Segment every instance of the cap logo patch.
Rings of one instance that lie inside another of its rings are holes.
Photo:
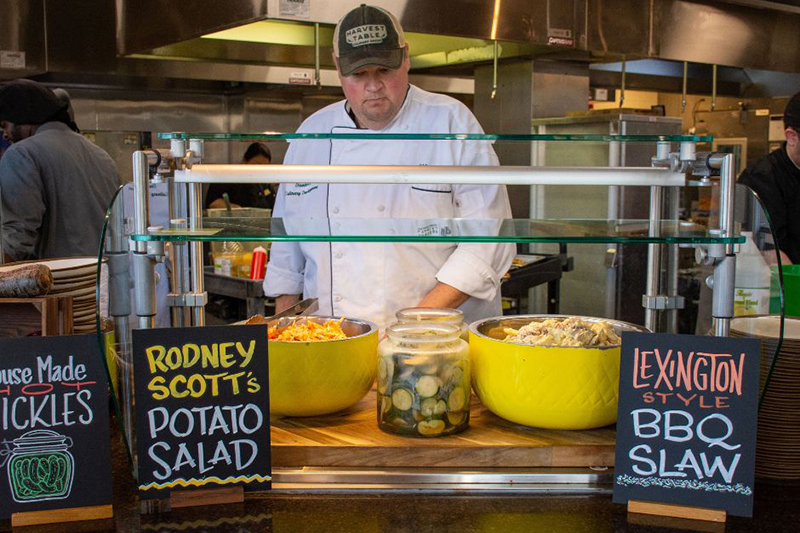
[[[346,31],[345,36],[346,42],[353,47],[358,47],[371,44],[377,44],[382,43],[387,36],[387,30],[385,25],[379,24],[369,24],[355,27]]]

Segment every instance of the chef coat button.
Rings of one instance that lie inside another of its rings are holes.
[[[331,208],[333,209],[331,210],[333,214],[338,214],[339,212],[339,208],[337,207],[333,207],[335,208]]]
[[[385,206],[383,205],[379,205],[377,208],[378,211],[381,212],[385,211]]]
[[[341,252],[337,252],[335,255],[335,258],[338,259],[342,258],[342,254],[343,255]]]
[[[340,302],[342,298],[340,297],[342,296],[336,295],[334,299],[336,302]]]

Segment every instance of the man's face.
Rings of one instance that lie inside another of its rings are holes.
[[[2,127],[3,133],[3,137],[8,141],[12,143],[18,142],[32,135],[31,126],[15,124],[9,121],[0,121],[0,127]]]
[[[11,138],[11,130],[14,125],[10,122],[4,120],[0,120],[0,128],[2,128],[3,134],[3,138],[9,142],[13,142]]]
[[[399,68],[395,70],[376,66],[368,66],[358,70],[349,76],[339,76],[344,93],[361,127],[377,130],[383,129],[393,120],[399,111],[404,101],[408,87],[408,75],[410,67],[407,46],[405,56]]]
[[[785,134],[787,142],[787,153],[796,166],[800,167],[800,132],[793,128],[790,127],[785,129]]]

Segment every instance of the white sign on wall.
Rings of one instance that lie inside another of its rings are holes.
[[[279,5],[279,17],[285,17],[283,16],[310,19],[310,0],[280,0]]]
[[[14,51],[0,50],[0,69],[5,69],[20,70],[26,68],[26,59],[24,51]]]

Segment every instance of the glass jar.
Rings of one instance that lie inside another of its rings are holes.
[[[72,446],[72,439],[49,430],[33,430],[12,441],[14,446],[10,453],[8,464],[8,477],[13,500],[19,503],[69,498],[74,474],[74,458],[67,449]]]
[[[461,329],[457,324],[412,322],[392,324],[387,330],[387,336],[378,346],[377,418],[380,429],[392,433],[410,436],[432,437],[452,434],[464,430],[469,422],[470,390],[470,361],[468,344],[460,337]]]
[[[450,308],[436,308],[415,307],[411,308],[407,308],[397,311],[396,316],[398,323],[412,323],[417,322],[443,324],[454,324],[461,328],[460,337],[468,342],[468,327],[463,321],[464,315],[462,310]]]

